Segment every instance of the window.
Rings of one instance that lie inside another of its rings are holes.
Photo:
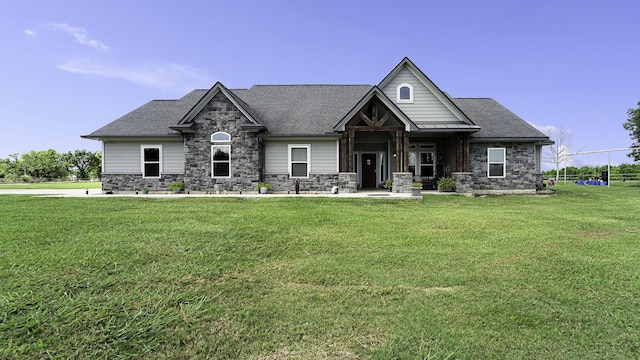
[[[421,168],[420,172],[422,176],[433,177],[435,172],[434,155],[434,153],[430,152],[421,152],[420,155],[420,164]]]
[[[397,88],[397,102],[400,103],[413,103],[413,88],[411,84],[405,83],[401,83]]]
[[[141,157],[142,169],[143,178],[160,178],[162,171],[162,145],[141,145]]]
[[[231,137],[228,133],[224,132],[217,132],[211,135],[211,142],[216,142],[220,141],[223,142],[227,142],[231,141]]]
[[[230,165],[231,143],[230,145],[231,137],[228,133],[222,132],[217,132],[211,135],[211,140],[212,144],[211,149],[211,169],[212,167],[211,175],[213,178],[230,177]]]
[[[506,152],[505,148],[488,148],[488,177],[493,178],[498,178],[505,177],[506,159]]]
[[[435,166],[435,144],[413,144],[409,146],[408,160],[409,170],[414,176],[429,177],[433,177],[436,175]]]
[[[310,162],[310,145],[289,145],[288,157],[289,167],[289,173],[290,177],[295,178],[306,178],[309,176]]]

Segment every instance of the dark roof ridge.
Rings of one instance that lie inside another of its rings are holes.
[[[350,86],[359,86],[357,87],[366,86],[374,86],[370,84],[255,84],[257,85],[252,85],[251,88],[255,87],[259,87],[268,86],[273,87],[282,86],[282,87],[286,86],[290,87],[297,86]],[[238,90],[246,90],[244,89],[235,89]]]
[[[494,100],[495,102],[495,99],[490,97],[453,97],[453,99],[481,99]]]

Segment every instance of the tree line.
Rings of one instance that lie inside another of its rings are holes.
[[[570,150],[573,146],[569,133],[561,129],[555,136],[549,131],[548,136],[554,140],[554,143],[545,149],[545,161],[555,165],[555,169],[544,171],[544,178],[563,178],[566,173],[566,178],[581,180],[594,179],[603,177],[603,171],[607,170],[607,166],[583,166],[579,168],[572,166],[561,168],[561,164],[566,164],[572,157]],[[640,100],[635,108],[630,108],[627,112],[628,117],[623,126],[628,132],[633,141],[631,147],[631,151],[628,155],[634,162],[634,164],[628,164],[624,163],[616,166],[612,166],[608,175],[613,180],[623,181],[630,180],[640,180]]]
[[[583,166],[579,168],[574,166],[566,166],[566,175],[568,179],[586,180],[591,179],[602,179],[603,171],[607,171],[607,165],[601,166]],[[609,176],[614,181],[640,180],[640,164],[628,164],[624,163],[616,166],[611,166]],[[544,178],[555,178],[557,175],[556,169],[544,171]],[[565,168],[559,168],[559,178],[563,180],[565,173]]]
[[[18,154],[11,154],[8,158],[0,159],[0,182],[29,182],[52,181],[75,179],[80,180],[95,179],[99,179],[101,174],[102,153],[100,151],[94,152],[86,150],[76,150],[72,152],[60,153],[52,149],[41,151],[31,151],[22,155]]]

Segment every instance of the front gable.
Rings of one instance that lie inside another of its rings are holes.
[[[371,127],[380,126],[384,125],[389,117],[396,119],[406,131],[416,131],[417,127],[405,113],[392,101],[375,85],[369,92],[358,101],[355,105],[334,127],[334,131],[339,132],[345,131],[348,124],[354,122],[354,117],[356,122],[362,119]],[[374,118],[369,117],[363,113],[363,111],[375,101],[383,105],[382,109],[387,113],[377,113]]]
[[[420,128],[432,128],[436,124],[443,124],[464,127],[475,125],[434,83],[407,58],[404,58],[378,85],[387,98],[392,100],[398,108]],[[400,94],[401,91],[405,92],[401,98]]]
[[[246,130],[251,130],[258,131],[264,128],[257,119],[251,112],[247,104],[238,98],[221,83],[217,82],[182,118],[177,125],[169,127],[173,130],[179,131],[183,133],[187,133],[192,132],[191,128],[194,124],[194,120],[217,95],[220,94],[227,98],[244,116],[248,121],[242,126]]]

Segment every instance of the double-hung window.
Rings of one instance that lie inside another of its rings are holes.
[[[506,148],[488,148],[488,178],[504,178],[506,169]]]
[[[162,145],[141,145],[141,162],[142,166],[141,169],[143,178],[160,178],[162,171]]]
[[[310,145],[289,145],[288,150],[288,154],[289,174],[291,178],[309,178],[310,162]]]
[[[231,172],[230,171],[231,160],[230,156],[231,152],[231,136],[225,132],[217,132],[211,135],[211,167],[212,169],[211,174],[212,178],[221,178],[230,177]]]

